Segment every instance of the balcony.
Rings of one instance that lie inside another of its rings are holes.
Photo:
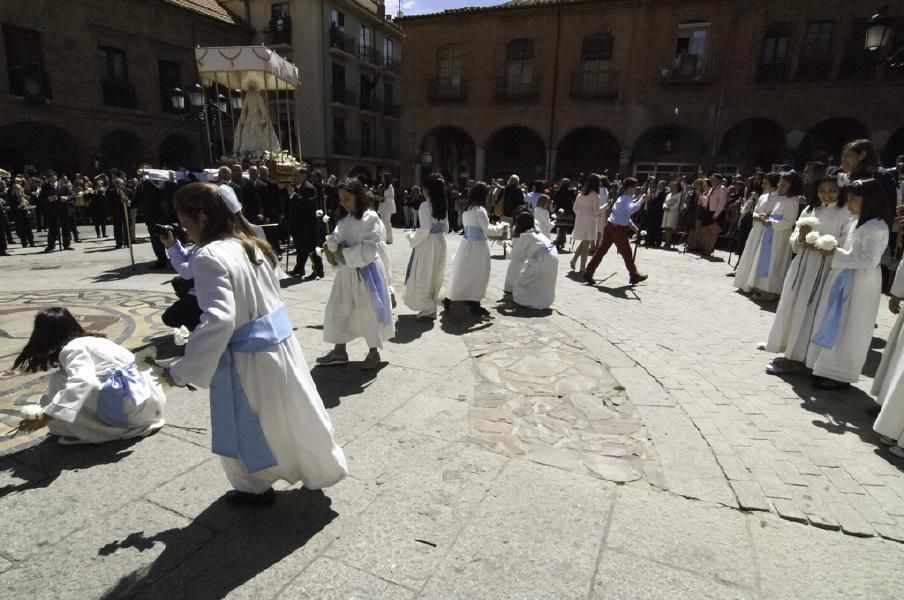
[[[717,79],[718,73],[718,58],[709,54],[702,55],[694,54],[682,54],[675,57],[661,68],[660,74],[662,83],[669,84],[702,84],[711,83]]]
[[[134,109],[137,107],[136,99],[133,87],[126,81],[115,80],[101,81],[102,87],[103,102],[104,106]]]
[[[355,92],[342,88],[333,88],[332,93],[332,102],[338,104],[355,108],[357,96]]]
[[[363,111],[367,111],[379,114],[383,112],[383,102],[377,98],[372,94],[369,95],[362,95],[359,108]]]
[[[360,44],[358,50],[358,57],[361,62],[369,66],[372,66],[379,69],[383,64],[383,57],[382,53],[371,46]]]
[[[345,156],[357,156],[357,147],[342,136],[338,136],[334,135],[333,140],[333,154]]]
[[[280,17],[269,20],[269,28],[266,34],[267,44],[271,46],[292,46],[291,23],[290,17]]]
[[[401,61],[394,60],[390,57],[385,57],[383,65],[384,70],[392,74],[400,76],[401,74]]]
[[[786,81],[788,70],[788,63],[761,64],[758,65],[755,77],[756,83],[780,83]]]
[[[393,103],[389,102],[383,104],[383,115],[389,117],[397,119],[401,118],[401,112],[400,105]]]
[[[354,56],[356,51],[357,45],[356,41],[353,37],[346,34],[337,28],[331,28],[329,33],[330,45],[330,50],[339,52]]]
[[[496,97],[497,101],[508,102],[527,102],[539,99],[539,89],[537,79],[532,79],[527,81],[521,80],[511,80],[505,77],[498,77],[496,83]]]
[[[428,82],[428,101],[434,103],[459,102],[463,102],[467,100],[467,81],[460,78],[446,78],[442,79],[433,79]]]
[[[571,83],[571,97],[575,99],[586,100],[602,100],[615,98],[618,94],[618,73],[609,71],[596,71],[592,72],[573,73]]]

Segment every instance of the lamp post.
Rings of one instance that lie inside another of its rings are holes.
[[[883,6],[867,21],[863,48],[877,57],[878,64],[887,68],[895,69],[904,68],[904,46],[896,49],[887,50],[891,43],[893,19],[887,15],[888,7]],[[886,51],[886,55],[882,56],[883,51]]]
[[[170,90],[169,96],[173,109],[177,112],[181,113],[187,119],[204,119],[209,159],[211,167],[213,165],[212,142],[209,126],[207,108],[205,105],[205,96],[203,88],[200,84],[194,83],[187,94],[182,89],[177,87]],[[186,108],[186,95],[188,96],[190,106]]]

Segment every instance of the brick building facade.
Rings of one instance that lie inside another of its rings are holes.
[[[402,18],[409,55],[403,66],[402,91],[406,114],[402,140],[403,183],[411,184],[428,171],[438,170],[455,180],[503,177],[515,171],[528,180],[598,171],[666,175],[695,171],[700,166],[742,171],[779,162],[837,158],[842,142],[857,137],[871,137],[888,158],[904,152],[904,76],[883,68],[864,48],[865,23],[876,7],[857,0],[791,2],[774,0],[518,0],[497,6]],[[904,0],[894,0],[887,13],[894,18],[892,47],[904,46]]]
[[[72,171],[111,167],[133,169],[142,162],[173,167],[196,167],[207,162],[207,139],[201,120],[190,121],[175,113],[168,93],[175,87],[186,90],[198,79],[193,50],[196,45],[244,45],[250,43],[251,31],[214,0],[69,0],[60,3],[47,0],[4,0],[0,5],[1,32],[0,56],[0,166],[19,171],[26,165]]]

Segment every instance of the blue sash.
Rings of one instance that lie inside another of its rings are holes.
[[[430,234],[445,234],[445,224],[442,222],[434,222],[430,228]],[[406,271],[405,279],[406,285],[409,280],[413,263],[415,249],[412,249],[407,266]]]
[[[542,257],[547,254],[551,254],[555,247],[554,245],[551,244],[538,247],[533,255],[533,258],[538,259]]]
[[[486,241],[487,239],[486,235],[481,227],[477,226],[465,226],[464,229],[464,239],[471,241]]]
[[[286,307],[282,306],[271,313],[249,322],[235,330],[225,351],[221,357],[210,386],[212,437],[212,451],[218,455],[241,460],[251,473],[275,466],[277,462],[268,444],[257,417],[252,410],[233,363],[233,354],[265,352],[293,335]]]
[[[392,324],[392,312],[391,301],[386,281],[379,267],[374,261],[364,267],[357,270],[364,279],[370,292],[374,307],[379,323],[385,326]]]
[[[772,247],[774,232],[772,227],[766,227],[761,240],[759,258],[756,271],[756,276],[762,278],[768,277],[769,275],[772,253]],[[770,215],[769,219],[772,221],[783,221],[782,215]]]
[[[150,387],[133,362],[124,367],[115,369],[108,374],[99,391],[96,414],[97,418],[106,425],[124,429],[128,427],[128,420],[125,411],[125,403],[128,398],[137,407],[144,403],[151,395]]]
[[[430,232],[432,234],[441,233],[445,233],[445,224],[441,222],[436,222],[431,225]]]
[[[844,303],[847,298],[853,281],[854,269],[843,269],[839,273],[829,293],[828,300],[828,305],[819,329],[812,339],[812,343],[827,350],[833,348],[839,335],[840,325]]]

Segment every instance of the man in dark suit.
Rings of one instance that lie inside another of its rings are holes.
[[[278,184],[269,177],[269,169],[263,165],[259,169],[259,175],[255,183],[255,190],[263,219],[263,224],[272,225],[264,228],[268,241],[277,255],[281,255],[280,240],[280,228],[283,215]]]
[[[64,250],[71,250],[71,229],[64,226],[67,209],[62,200],[62,192],[55,171],[48,171],[45,175],[44,181],[39,196],[47,206],[46,210],[48,234],[48,244],[44,251],[46,253],[53,252],[57,243],[61,242]]]
[[[263,220],[261,198],[258,197],[258,168],[252,165],[248,169],[248,179],[241,183],[242,193],[241,200],[243,208],[243,213],[247,220],[254,224],[260,224]]]
[[[289,201],[289,229],[296,246],[296,265],[290,274],[303,277],[306,261],[310,257],[314,271],[304,280],[311,280],[324,277],[322,258],[315,252],[323,239],[321,218],[317,216],[318,205],[317,190],[308,177],[308,171],[306,167],[296,169],[294,190],[290,190]]]
[[[141,180],[136,189],[134,200],[137,206],[141,207],[145,220],[154,253],[157,260],[151,268],[156,269],[168,269],[169,262],[164,245],[160,238],[161,231],[158,225],[168,225],[174,222],[168,207],[168,198],[173,195],[175,186],[175,173],[170,170],[169,181],[153,181],[139,172]]]

